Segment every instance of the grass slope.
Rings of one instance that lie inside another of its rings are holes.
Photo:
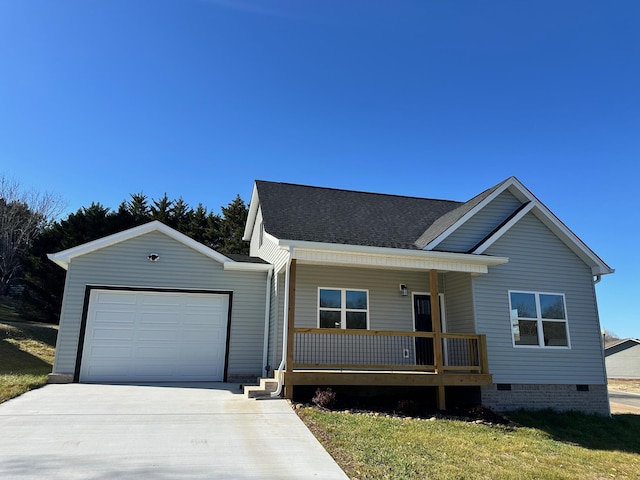
[[[0,403],[45,384],[52,367],[54,357],[57,329],[53,326],[14,321],[6,321],[7,318],[14,318],[10,308],[4,305],[1,310],[2,320],[0,320]]]
[[[639,478],[640,466],[640,416],[620,415],[609,418],[579,414],[562,414],[551,412],[516,412],[511,416],[520,426],[506,426],[479,424],[460,420],[438,418],[434,420],[413,419],[322,411],[304,407],[298,413],[352,480],[361,479],[418,479],[427,478],[452,479],[561,479]]]

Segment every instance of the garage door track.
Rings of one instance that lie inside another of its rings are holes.
[[[284,400],[249,401],[241,395],[238,384],[208,384],[124,385],[100,385],[82,384],[48,385],[0,405],[0,478],[95,479],[134,478],[157,479],[348,479],[343,472],[307,429]]]

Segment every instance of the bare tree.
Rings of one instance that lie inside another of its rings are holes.
[[[35,237],[54,220],[61,213],[64,206],[60,196],[52,193],[25,189],[18,181],[8,178],[5,174],[0,174],[0,296],[7,296],[10,292],[10,288],[20,276],[22,255],[26,252]]]

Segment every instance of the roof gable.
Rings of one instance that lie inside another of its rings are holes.
[[[436,236],[430,234],[429,238],[433,237],[425,246],[425,250],[433,250],[499,195],[504,191],[508,191],[522,202],[522,206],[467,253],[482,254],[514,225],[528,213],[532,212],[540,220],[591,268],[594,275],[611,274],[615,271],[610,267],[561,221],[515,177],[513,176],[480,194],[464,204],[459,208],[457,214],[454,212],[441,222],[440,228],[442,231]]]
[[[229,268],[244,269],[260,269],[271,268],[263,263],[248,263],[244,257],[242,261],[237,261],[218,252],[204,245],[158,221],[153,221],[148,223],[120,232],[53,254],[47,254],[48,258],[63,268],[68,269],[70,261],[74,258],[79,257],[113,245],[153,232],[159,232],[208,257],[224,265],[225,269]]]

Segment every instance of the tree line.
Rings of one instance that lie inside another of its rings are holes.
[[[239,195],[217,214],[200,204],[194,209],[181,198],[169,199],[167,194],[158,199],[151,199],[142,193],[131,194],[115,211],[97,202],[81,208],[59,220],[53,219],[58,213],[61,203],[57,197],[47,194],[26,196],[19,194],[20,190],[15,182],[8,182],[0,175],[0,299],[9,299],[16,304],[19,312],[23,318],[51,323],[58,323],[64,285],[65,271],[48,259],[46,255],[68,249],[154,220],[158,220],[197,241],[224,254],[248,254],[248,245],[242,239],[248,208]],[[12,188],[5,188],[10,183]]]

